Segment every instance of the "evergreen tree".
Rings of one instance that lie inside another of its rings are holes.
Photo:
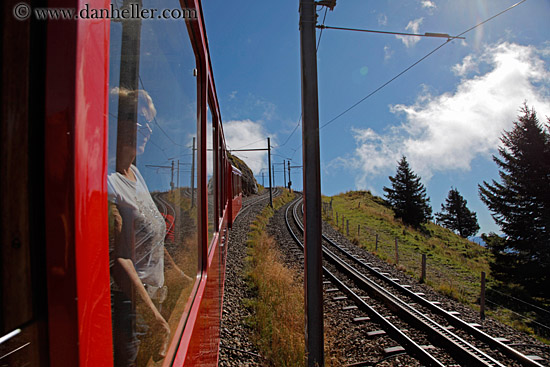
[[[505,281],[523,285],[534,296],[542,296],[550,298],[550,136],[547,125],[544,129],[539,123],[534,110],[524,105],[521,111],[523,115],[518,117],[519,121],[515,122],[513,130],[505,133],[501,139],[503,146],[499,147],[500,158],[492,157],[499,168],[500,182],[492,181],[492,185],[486,182],[479,186],[480,197],[492,212],[492,216],[506,236],[506,241],[493,241],[490,247],[495,255],[495,262],[492,266],[494,275]]]
[[[476,213],[469,210],[466,206],[467,202],[460,194],[457,189],[451,188],[445,203],[440,205],[442,209],[440,213],[436,213],[436,217],[442,224],[445,227],[455,231],[461,236],[465,238],[476,234],[480,228],[478,224]]]
[[[412,226],[417,227],[431,219],[432,209],[429,204],[430,199],[426,196],[426,190],[423,184],[421,184],[420,179],[410,168],[405,156],[404,155],[398,165],[395,177],[389,177],[392,184],[392,188],[385,187],[382,189],[386,192],[385,197],[392,207],[397,218],[401,218],[403,222]]]

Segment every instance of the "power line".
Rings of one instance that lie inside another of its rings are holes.
[[[316,47],[316,51],[318,51],[321,40],[321,39],[323,32],[324,27],[327,14],[328,8],[325,8],[325,13],[324,15],[322,24],[320,29],[321,29],[319,36],[318,42]]]
[[[234,151],[245,148],[258,143],[261,142],[262,142],[266,139],[261,139],[252,143],[250,143],[246,145],[239,147],[235,149],[228,149],[226,150],[233,151]]]
[[[478,27],[499,16],[524,2],[528,0],[523,0],[509,7],[497,14],[481,22],[452,38],[450,38],[445,42],[411,65],[382,85],[354,104],[332,119],[321,126],[320,129],[324,128],[342,116],[373,95],[404,74],[418,64],[430,56],[444,46],[455,39],[460,37]]]
[[[420,59],[386,82],[357,102],[329,121],[322,125],[320,128],[321,129],[327,126],[348,112],[367,99],[401,76],[428,57],[453,40],[449,39],[445,42]]]
[[[352,28],[342,27],[337,27],[321,25],[316,27],[321,29],[321,30],[325,29],[342,30],[360,32],[374,33],[392,35],[414,36],[417,37],[433,37],[437,38],[458,39],[464,39],[464,37],[456,36],[451,36],[447,34],[441,33],[431,33],[427,32],[423,34],[413,33],[396,32],[386,31],[372,30]]]
[[[301,115],[298,121],[298,122],[292,132],[287,138],[284,143],[281,144],[277,146],[274,146],[274,148],[280,148],[287,144],[290,139],[298,128],[300,126],[301,120],[302,115]]]
[[[325,12],[324,14],[320,32],[316,48],[316,51],[318,51],[320,44],[323,32],[323,28],[326,20],[327,13],[329,8],[327,7],[325,8]],[[300,125],[301,124],[302,114],[301,114],[295,127],[291,133],[287,138],[284,143],[273,148],[279,148],[287,144],[290,139],[296,131]]]
[[[147,143],[150,143],[162,152],[166,158],[167,159],[169,159],[165,149],[158,145],[152,138],[152,135],[147,141]],[[114,118],[118,119],[118,116],[114,115],[113,113],[109,112],[109,115]],[[144,134],[140,132],[142,135]]]
[[[155,123],[158,126],[161,131],[174,145],[182,147],[186,147],[184,145],[176,143],[166,132],[158,122],[156,118],[156,116],[155,115],[153,119]],[[144,87],[144,84],[142,80],[141,75],[139,75],[139,80],[142,87],[144,91],[148,90]]]

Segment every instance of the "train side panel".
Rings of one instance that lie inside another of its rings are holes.
[[[237,214],[238,214],[242,207],[242,174],[236,167],[232,167],[231,181],[232,187],[232,218],[236,218]]]
[[[47,339],[48,356],[40,358],[39,366],[113,366],[112,280],[110,269],[112,250],[111,205],[108,200],[107,180],[111,158],[109,150],[110,119],[121,119],[111,110],[112,88],[109,69],[112,64],[112,26],[121,27],[107,19],[79,19],[71,21],[50,21],[44,26],[45,62],[43,69],[44,88],[37,97],[44,103],[43,148],[37,155],[43,161],[43,183],[44,209],[40,216],[45,231],[36,245],[45,256],[31,261],[44,269],[45,284],[40,292],[32,291],[35,298],[43,293],[47,300],[47,314],[42,321]],[[190,69],[190,78],[197,81],[185,84],[196,90],[196,120],[191,116],[192,128],[196,130],[196,146],[184,141],[176,143],[192,152],[193,157],[190,188],[182,189],[172,181],[170,191],[151,194],[163,197],[182,195],[181,201],[193,208],[197,205],[196,216],[186,215],[184,221],[196,221],[196,238],[191,236],[178,243],[178,231],[173,230],[174,222],[178,222],[175,209],[167,229],[173,248],[189,246],[192,241],[196,248],[196,274],[191,273],[190,294],[182,297],[177,314],[169,320],[173,337],[163,366],[216,366],[218,362],[225,268],[229,227],[242,205],[240,175],[228,162],[201,7],[199,0],[180,0],[177,5],[197,13],[197,18],[184,21],[189,34],[176,33],[182,37],[189,37],[196,62],[196,70]],[[54,0],[47,3],[49,7],[83,9],[108,9],[112,2],[104,0]],[[214,134],[214,150],[207,147],[210,133]],[[4,9],[4,17],[17,1],[11,1]],[[9,70],[8,58],[3,57],[3,70]],[[209,150],[215,151],[209,161]],[[145,89],[140,75],[141,88]],[[197,171],[197,188],[194,180]]]
[[[109,288],[108,252],[106,247],[107,232],[105,166],[106,88],[107,90],[109,24],[106,20],[88,21],[81,20],[73,22],[48,22],[48,34],[46,96],[45,163],[46,203],[46,232],[50,365],[109,366],[112,362],[112,341],[110,333],[104,333],[111,328],[111,318]],[[81,1],[51,1],[50,6],[79,8]],[[109,1],[94,1],[89,4],[90,8],[108,7]]]

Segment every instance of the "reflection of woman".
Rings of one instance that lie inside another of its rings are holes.
[[[113,286],[113,310],[115,366],[134,366],[140,342],[137,336],[136,321],[139,325],[141,318],[145,318],[152,329],[152,334],[159,338],[158,346],[158,357],[164,357],[168,346],[170,331],[169,325],[159,311],[155,303],[165,297],[164,278],[164,258],[165,254],[164,241],[166,229],[164,220],[152,199],[146,184],[138,169],[133,163],[137,154],[142,154],[152,131],[149,124],[157,114],[151,98],[147,92],[142,90],[132,91],[121,89],[115,90],[119,96],[119,111],[134,111],[137,105],[137,124],[134,118],[119,118],[117,144],[117,171],[109,175],[108,180],[109,196],[114,223],[114,246],[112,275],[115,282]],[[136,304],[142,315],[137,318]]]

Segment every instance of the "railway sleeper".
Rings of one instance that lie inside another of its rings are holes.
[[[358,308],[356,305],[353,305],[349,306],[343,306],[342,309],[344,311],[350,310],[354,310]]]

